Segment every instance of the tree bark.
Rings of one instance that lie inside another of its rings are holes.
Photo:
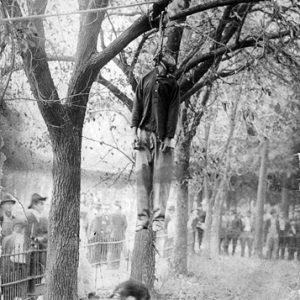
[[[155,242],[155,233],[151,230],[142,230],[136,233],[135,238],[134,248],[132,256],[131,273],[130,277],[136,280],[145,284],[152,293],[153,291],[155,275],[155,250],[154,246]]]
[[[282,173],[281,188],[281,208],[283,215],[286,219],[288,219],[289,213],[289,201],[288,194],[287,183],[288,179],[286,173],[284,173],[283,175]]]
[[[203,254],[205,257],[209,257],[210,253],[210,238],[212,219],[214,200],[212,193],[211,194],[209,189],[208,166],[208,157],[207,152],[208,154],[209,141],[210,131],[213,118],[214,120],[214,116],[211,109],[205,121],[205,135],[204,164],[205,162],[204,169],[204,181],[203,185],[204,195],[204,201],[206,205],[206,210],[205,227],[203,239],[203,247],[204,249]]]
[[[264,240],[263,224],[264,208],[266,189],[267,162],[268,156],[269,141],[266,137],[262,145],[261,156],[261,160],[259,178],[257,197],[256,210],[255,232],[254,241],[254,252],[257,257],[262,257],[262,253]]]
[[[190,151],[191,139],[186,139],[186,137],[181,137],[176,150],[176,176],[177,186],[176,209],[176,219],[174,247],[173,258],[173,262],[175,270],[178,274],[185,274],[187,271],[187,240],[188,232],[187,228],[188,216],[188,201],[189,197],[188,193],[189,167]],[[183,110],[183,114],[187,112]]]
[[[210,234],[210,255],[212,258],[216,258],[219,254],[219,247],[220,241],[219,236],[221,216],[221,212],[224,198],[224,192],[226,181],[225,183],[225,178],[222,178],[217,191],[214,203],[212,218]]]
[[[71,125],[66,124],[64,128],[50,132],[54,157],[53,158],[53,190],[49,221],[47,266],[46,279],[47,286],[45,299],[50,300],[57,300],[58,298],[62,300],[77,299],[77,272],[79,256],[78,252],[79,246],[79,222],[80,200],[80,177],[82,132],[80,127],[75,128]]]

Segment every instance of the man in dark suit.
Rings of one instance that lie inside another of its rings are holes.
[[[27,227],[25,233],[26,237],[30,239],[34,238],[36,240],[41,244],[43,248],[46,248],[47,242],[48,224],[48,220],[43,214],[47,197],[40,196],[39,194],[35,193],[34,193],[31,198],[31,202],[26,213],[27,223]]]
[[[34,193],[31,198],[31,202],[26,212],[27,224],[25,232],[25,235],[27,243],[26,247],[28,249],[33,246],[37,250],[41,251],[31,253],[31,260],[30,262],[32,266],[31,268],[32,274],[30,275],[37,275],[44,274],[45,269],[46,265],[46,253],[48,238],[48,220],[43,214],[45,207],[45,202],[47,198],[40,195],[36,193]]]
[[[110,241],[114,243],[112,244],[111,245],[110,250],[110,254],[111,266],[114,268],[118,268],[120,264],[120,259],[125,237],[125,233],[127,228],[127,221],[126,217],[122,212],[122,207],[120,203],[121,202],[116,201],[114,205],[114,210],[112,214],[110,216]]]
[[[99,263],[102,261],[106,261],[107,259],[108,246],[108,242],[110,234],[110,219],[108,215],[104,211],[102,204],[98,203],[96,205],[96,214],[92,220],[89,226],[88,233],[88,242],[94,244],[93,246],[89,246],[89,257],[91,263]]]

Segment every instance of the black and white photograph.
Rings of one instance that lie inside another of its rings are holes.
[[[300,300],[300,2],[294,0],[0,0],[0,300],[86,300],[90,299],[151,300]]]

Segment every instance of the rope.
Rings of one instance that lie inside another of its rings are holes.
[[[19,17],[15,17],[7,18],[0,19],[0,24],[4,24],[9,22],[13,22],[25,20],[39,19],[44,18],[42,19],[53,17],[65,16],[70,15],[87,13],[92,12],[97,12],[102,11],[113,10],[121,8],[125,8],[138,6],[147,5],[155,3],[155,1],[147,1],[149,2],[144,2],[133,4],[124,5],[116,6],[111,6],[103,8],[88,9],[84,10],[70,12],[51,14],[31,15]]]

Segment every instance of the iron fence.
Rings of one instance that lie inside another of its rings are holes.
[[[1,267],[0,271],[1,277],[1,300],[37,299],[39,287],[42,283],[42,280],[44,275],[46,258],[46,250],[40,250],[33,247],[28,251],[23,251],[20,249],[16,249],[10,254],[1,254]]]
[[[36,299],[39,295],[43,294],[43,279],[45,271],[46,259],[46,249],[39,249],[33,246],[29,251],[24,251],[16,250],[11,254],[2,254],[0,262],[1,288],[1,300],[5,300]],[[105,265],[111,270],[116,269],[120,270],[120,263],[124,268],[124,261],[126,274],[130,272],[131,255],[134,243],[134,239],[111,240],[107,239],[103,240],[91,240],[83,246],[85,256],[91,266],[93,266],[97,273]],[[174,246],[174,238],[167,234],[161,233],[156,235],[156,245],[157,255],[165,259],[171,259]],[[300,258],[300,238],[288,239],[284,245],[286,249],[285,257],[289,259]],[[190,252],[194,249],[195,241],[195,235],[190,230],[187,237],[188,243],[188,251]],[[97,274],[94,282],[98,282]]]

